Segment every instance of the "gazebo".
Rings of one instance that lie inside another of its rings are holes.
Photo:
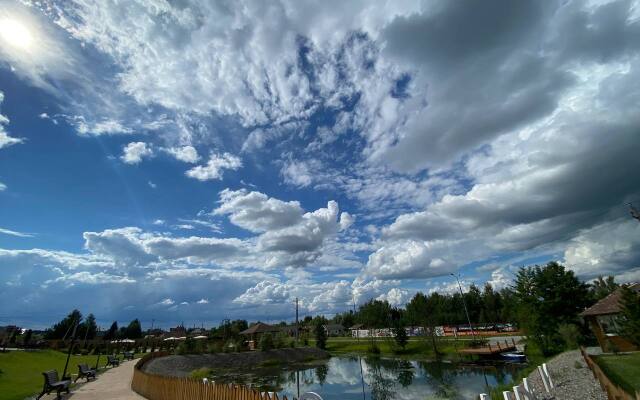
[[[611,345],[621,351],[629,351],[638,350],[635,345],[619,335],[617,321],[619,317],[620,310],[620,306],[619,302],[623,291],[619,288],[612,293],[581,313],[580,316],[584,318],[589,324],[603,351],[609,351]],[[632,283],[627,286],[633,291],[640,292],[640,283]]]
[[[254,350],[256,342],[262,334],[268,333],[275,334],[282,330],[278,327],[270,325],[260,322],[258,322],[247,329],[239,333],[241,335],[249,337],[249,346],[250,350]]]

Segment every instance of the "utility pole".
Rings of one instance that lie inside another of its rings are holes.
[[[462,289],[459,279],[459,276],[452,273],[450,275],[454,276],[456,279],[458,284],[462,299],[465,312],[471,332],[473,340],[475,341],[475,334],[473,329],[471,323],[466,303]]]
[[[296,307],[295,310],[295,322],[296,326],[295,331],[295,337],[296,345],[298,345],[299,339],[299,316],[298,301],[298,297],[296,297],[295,302]]]
[[[353,312],[354,319],[355,319],[356,313],[356,309],[355,298],[352,291]],[[356,336],[358,343],[359,341],[359,329],[356,329]]]

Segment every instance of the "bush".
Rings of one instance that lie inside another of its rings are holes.
[[[211,374],[212,370],[208,368],[204,367],[195,370],[191,372],[190,377],[193,378],[199,379],[208,378]]]
[[[265,333],[260,337],[259,344],[259,349],[262,351],[266,351],[271,350],[274,348],[274,344],[273,337],[270,333]]]
[[[276,348],[280,348],[291,347],[291,344],[293,341],[288,335],[283,332],[280,332],[276,334],[274,341],[274,347]]]
[[[320,348],[321,349],[326,349],[326,344],[327,338],[325,330],[321,323],[317,323],[314,329],[315,338],[316,342],[316,347]]]
[[[574,324],[560,324],[558,328],[558,332],[564,342],[567,349],[577,349],[579,341],[581,336],[579,328]]]
[[[381,352],[380,348],[376,342],[374,341],[372,341],[369,345],[367,349],[367,352],[373,354],[380,354]]]

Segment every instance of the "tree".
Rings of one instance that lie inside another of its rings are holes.
[[[316,348],[317,347],[324,350],[326,347],[327,336],[323,324],[319,323],[315,324],[314,332],[316,344]]]
[[[52,327],[45,332],[45,339],[51,340],[52,339],[58,339],[69,338],[69,337],[73,331],[73,327],[77,324],[82,320],[82,315],[79,310],[75,309],[60,321],[52,326]]]
[[[137,339],[142,337],[142,332],[141,325],[138,319],[134,319],[134,320],[130,322],[130,323],[125,330],[124,334],[124,338],[125,337],[129,339]]]
[[[262,351],[266,351],[270,350],[274,348],[273,336],[269,333],[265,333],[261,335],[259,342],[259,349]]]
[[[395,336],[395,340],[396,344],[402,348],[404,350],[408,342],[408,336],[405,329],[402,325],[400,320],[397,320],[393,329],[393,332]]]
[[[556,262],[551,262],[543,267],[538,266],[522,268],[518,271],[514,288],[516,300],[518,304],[518,320],[527,333],[540,347],[544,354],[548,355],[561,350],[564,342],[558,333],[559,324],[576,324],[578,320],[578,315],[590,302],[590,297],[587,285],[576,278],[573,272]]]
[[[23,346],[25,347],[29,347],[32,338],[33,332],[31,329],[28,329],[25,333],[23,340]]]
[[[95,338],[97,330],[97,326],[94,314],[89,314],[86,318],[82,325],[81,325],[79,330],[78,337],[83,339],[85,338],[89,340]]]
[[[109,329],[105,334],[104,336],[104,340],[113,340],[117,338],[118,332],[118,326],[117,321],[113,321]]]
[[[629,286],[625,285],[621,288],[622,292],[620,303],[621,310],[618,323],[621,335],[633,343],[640,346],[640,294],[629,287]]]
[[[596,302],[604,298],[615,291],[619,286],[615,281],[614,276],[608,276],[606,279],[601,276],[597,276],[599,277],[591,283],[590,287],[590,291],[593,297],[593,301]]]

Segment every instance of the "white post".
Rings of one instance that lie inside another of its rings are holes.
[[[555,388],[554,387],[554,385],[552,381],[551,377],[547,368],[547,367],[546,363],[543,363],[542,368],[543,366],[543,371],[544,371],[551,389]]]
[[[520,395],[519,386],[515,386],[514,385],[513,390],[515,397],[516,400],[524,400],[524,398],[521,398]]]
[[[524,393],[527,400],[537,400],[536,396],[535,395],[529,385],[528,379],[527,378],[523,378],[523,383]]]
[[[546,392],[550,392],[550,389],[548,384],[543,370],[541,366],[538,366],[537,368],[543,383],[545,388]]]
[[[507,391],[503,391],[503,396],[504,400],[512,400],[511,392]]]
[[[483,393],[479,395],[480,399],[481,400],[490,400],[490,397],[486,394]]]

